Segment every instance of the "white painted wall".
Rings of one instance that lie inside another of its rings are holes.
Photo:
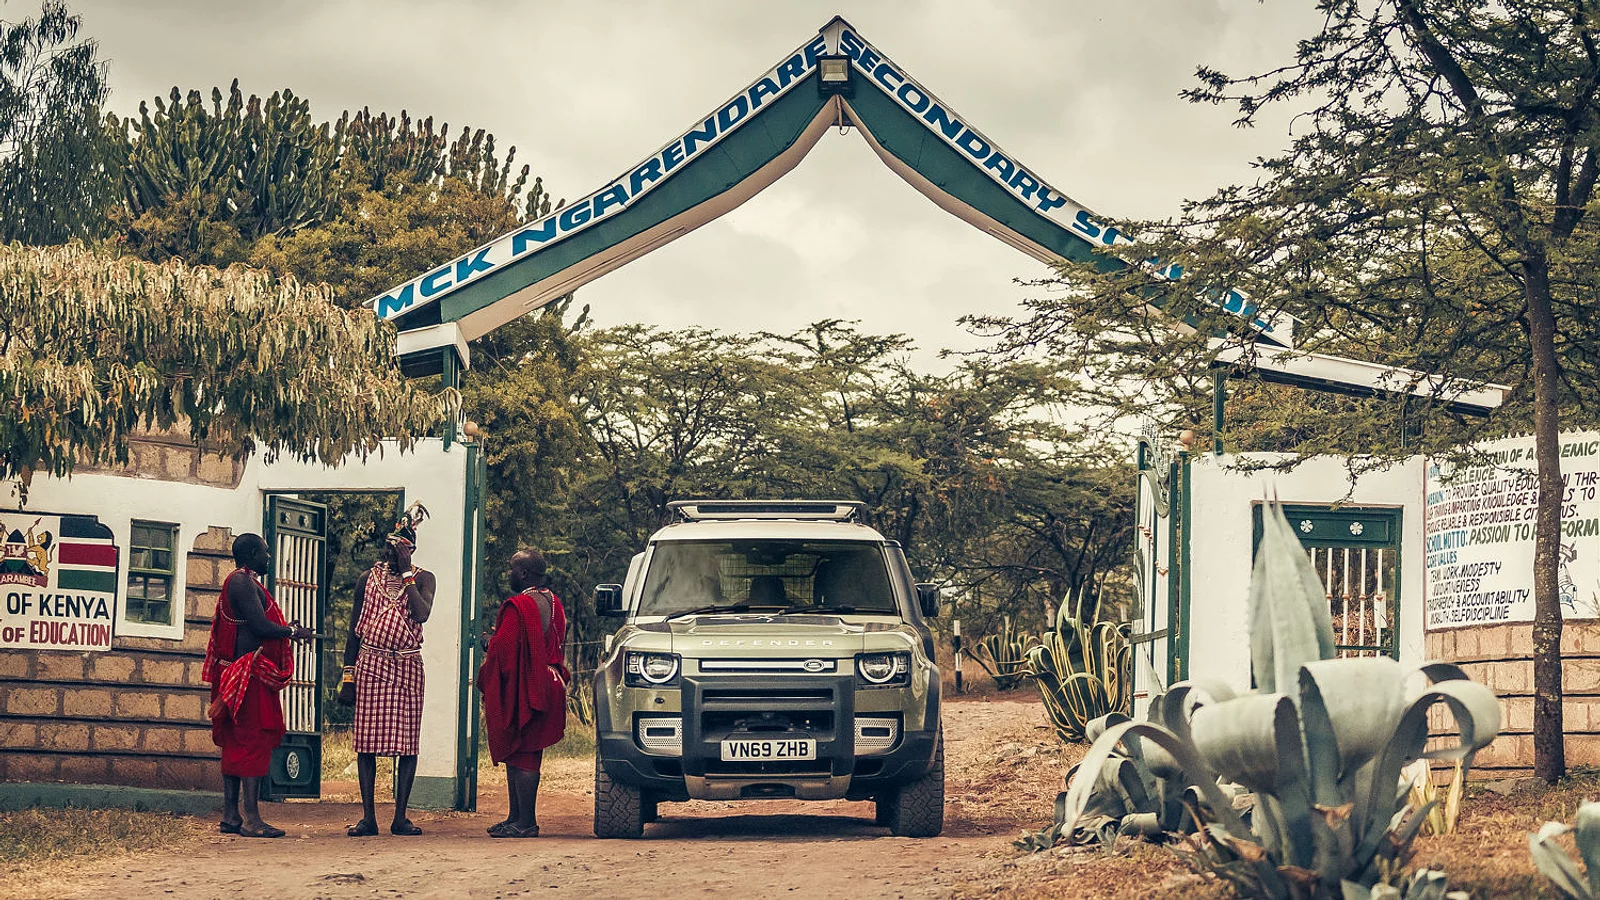
[[[424,627],[423,655],[426,681],[418,775],[454,779],[456,771],[456,730],[460,685],[471,673],[460,673],[463,543],[470,523],[465,521],[466,449],[459,441],[446,448],[440,439],[426,439],[404,453],[391,441],[365,462],[351,460],[335,468],[285,459],[265,464],[257,454],[248,461],[238,489],[100,474],[85,474],[63,479],[36,476],[30,487],[27,509],[46,513],[94,515],[112,530],[121,553],[119,583],[125,584],[131,519],[178,523],[175,597],[184,597],[187,553],[197,535],[210,527],[230,528],[234,533],[262,532],[266,492],[357,490],[394,490],[403,492],[406,504],[420,500],[432,514],[420,527],[415,563],[435,573],[438,583],[433,614]],[[172,627],[127,625],[118,609],[116,634],[181,640],[184,626],[181,620]],[[0,484],[0,508],[19,509],[14,483]]]
[[[1202,453],[1192,460],[1190,575],[1190,678],[1217,678],[1242,690],[1250,687],[1249,636],[1247,626],[1247,593],[1252,564],[1252,503],[1273,497],[1284,503],[1402,507],[1401,571],[1399,576],[1400,658],[1409,665],[1424,661],[1423,458],[1416,457],[1385,470],[1361,475],[1352,490],[1345,458],[1321,457],[1306,461],[1290,471],[1243,471],[1237,467],[1240,460],[1269,461],[1280,457],[1260,454],[1214,456]]]

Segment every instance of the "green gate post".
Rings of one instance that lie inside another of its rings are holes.
[[[478,696],[476,677],[481,627],[477,614],[483,583],[485,510],[484,499],[487,475],[486,459],[480,440],[463,443],[467,454],[467,477],[464,501],[468,527],[463,543],[460,664],[462,676],[458,705],[457,750],[458,767],[453,808],[459,811],[476,811],[479,731]]]

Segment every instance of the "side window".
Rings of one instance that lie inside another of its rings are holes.
[[[173,623],[176,565],[175,546],[178,526],[174,524],[135,520],[131,526],[124,620],[130,623],[161,625],[165,626]]]

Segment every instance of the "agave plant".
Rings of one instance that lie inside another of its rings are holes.
[[[1085,808],[1068,824],[1067,791],[1057,794],[1053,824],[1041,832],[1026,833],[1012,844],[1031,853],[1047,850],[1063,837],[1070,843],[1110,845],[1119,834],[1157,840],[1174,833],[1192,832],[1198,827],[1193,810],[1204,808],[1204,800],[1190,784],[1173,758],[1158,746],[1132,736],[1125,739],[1095,774],[1097,782]],[[1161,724],[1168,715],[1186,715],[1183,708],[1192,685],[1182,684],[1170,704],[1164,694],[1151,700],[1147,720]],[[1108,728],[1131,721],[1125,714],[1113,713],[1089,723],[1085,737],[1095,742]],[[1235,786],[1222,786],[1236,809],[1252,802]],[[1081,763],[1068,771],[1066,781],[1070,786],[1081,768]]]
[[[1046,712],[1059,737],[1065,742],[1076,742],[1085,739],[1089,723],[1108,714],[1127,712],[1129,704],[1127,687],[1131,650],[1127,637],[1127,625],[1100,620],[1097,613],[1093,621],[1083,620],[1081,597],[1064,599],[1058,609],[1054,630],[1044,634],[1043,640],[1026,653],[1025,675],[1037,681]]]
[[[993,680],[999,691],[1010,691],[1028,675],[1025,669],[1029,650],[1038,644],[1038,638],[1034,635],[1024,633],[1015,627],[1009,617],[1005,617],[999,631],[985,636],[978,641],[973,657]]]
[[[1600,802],[1583,802],[1578,808],[1574,826],[1570,827],[1558,822],[1546,822],[1536,834],[1530,835],[1530,850],[1536,867],[1549,878],[1556,887],[1566,895],[1581,900],[1592,900],[1600,896]],[[1586,873],[1580,875],[1576,863],[1554,839],[1568,832],[1573,832],[1576,845]]]
[[[1247,895],[1281,898],[1342,897],[1347,881],[1358,896],[1395,872],[1428,811],[1406,808],[1400,778],[1402,767],[1419,758],[1461,759],[1465,771],[1474,753],[1492,740],[1499,728],[1499,705],[1489,689],[1467,680],[1459,668],[1439,663],[1409,672],[1388,658],[1335,658],[1331,619],[1321,583],[1282,512],[1274,505],[1269,511],[1250,586],[1248,609],[1255,691],[1234,695],[1229,689],[1190,682],[1174,685],[1161,700],[1161,713],[1149,720],[1110,724],[1091,746],[1067,792],[1062,829],[1067,833],[1105,797],[1105,768],[1123,769],[1132,740],[1164,752],[1163,765],[1196,793],[1206,826],[1192,844]],[[1429,709],[1442,702],[1454,717],[1456,744],[1427,752]],[[1248,824],[1224,784],[1236,784],[1256,797]]]

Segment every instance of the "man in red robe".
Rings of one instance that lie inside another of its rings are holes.
[[[234,541],[232,551],[237,567],[228,577],[219,596],[202,671],[202,680],[211,684],[211,703],[207,714],[212,722],[214,743],[220,748],[224,788],[224,813],[218,828],[225,833],[267,838],[282,837],[285,832],[262,821],[258,808],[260,779],[266,776],[272,755],[286,733],[280,694],[292,676],[293,660],[289,640],[311,640],[313,630],[286,622],[275,600],[258,579],[270,571],[271,556],[264,538],[247,532]]]
[[[516,593],[502,604],[477,680],[483,694],[487,735],[492,761],[506,764],[510,811],[508,819],[489,828],[490,835],[499,838],[537,837],[536,801],[543,750],[559,742],[564,734],[566,715],[566,687],[571,677],[563,653],[567,623],[562,603],[545,585],[546,561],[537,550],[523,550],[512,556],[509,579]]]

